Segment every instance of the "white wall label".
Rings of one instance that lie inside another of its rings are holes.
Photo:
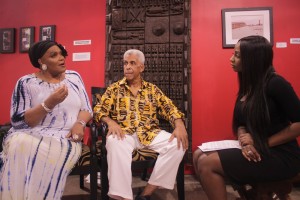
[[[300,38],[290,38],[290,44],[300,44]]]
[[[277,42],[276,44],[276,48],[286,48],[287,46],[287,42]]]
[[[75,40],[74,42],[73,40],[73,45],[91,45],[91,40]]]
[[[80,53],[73,53],[72,60],[75,61],[90,61],[91,59],[91,53],[89,52],[84,52]]]

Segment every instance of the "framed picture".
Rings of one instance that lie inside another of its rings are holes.
[[[20,47],[19,47],[20,52],[28,52],[29,48],[31,47],[34,42],[34,37],[35,33],[34,35],[35,28],[33,27],[21,27],[20,30],[20,34],[19,43]]]
[[[6,28],[8,29],[3,28],[5,29],[0,29],[0,53],[14,53],[15,51],[15,29],[13,28]]]
[[[40,33],[39,37],[40,41],[48,40],[52,40],[55,41],[55,36],[56,26],[54,25],[47,25],[45,26],[40,26]]]
[[[263,36],[270,41],[271,44],[273,44],[273,26],[272,7],[258,7],[256,8],[232,8],[222,9],[222,30],[223,48],[232,48],[237,42],[240,38],[251,35],[259,35]]]

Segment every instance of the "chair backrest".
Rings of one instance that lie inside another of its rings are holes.
[[[104,87],[91,87],[92,99],[92,107],[93,109],[95,105],[100,102],[101,98],[101,97],[104,93],[106,90],[106,88]]]
[[[3,125],[0,125],[0,153],[2,150],[2,143],[5,136],[11,127],[11,124],[9,123],[7,123]]]

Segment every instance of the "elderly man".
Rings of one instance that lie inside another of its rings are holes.
[[[150,178],[142,194],[134,198],[137,200],[149,200],[151,195],[157,187],[161,187],[173,190],[178,167],[188,146],[188,142],[187,133],[183,121],[184,115],[177,109],[169,98],[165,96],[161,90],[155,85],[143,80],[141,74],[145,68],[144,64],[145,60],[144,54],[140,51],[135,49],[130,49],[124,53],[124,78],[108,87],[105,93],[102,97],[100,104],[96,105],[94,109],[96,120],[106,122],[108,126],[107,142],[106,146],[107,150],[108,167],[109,189],[108,195],[112,198],[117,199],[133,199],[131,184],[132,180],[131,167],[132,157],[132,153],[135,148],[149,148],[159,153],[157,160]],[[157,114],[161,115],[171,123],[174,129],[172,134],[160,129]]]

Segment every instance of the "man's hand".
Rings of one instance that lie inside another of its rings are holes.
[[[182,120],[181,119],[177,119],[175,122],[175,128],[169,140],[170,143],[176,136],[179,149],[182,144],[183,150],[188,150],[188,135],[186,131],[186,129]]]
[[[111,120],[107,120],[106,122],[108,126],[108,130],[107,137],[111,135],[113,135],[113,137],[117,136],[117,138],[123,140],[125,137],[125,135],[122,130],[119,124],[114,121],[115,120],[109,119]]]

